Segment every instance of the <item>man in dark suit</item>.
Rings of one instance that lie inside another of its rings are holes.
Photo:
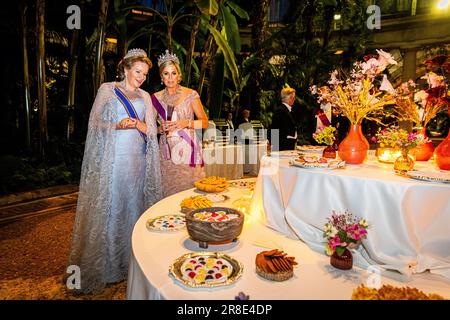
[[[273,115],[272,120],[271,130],[279,129],[279,146],[277,149],[276,141],[271,141],[273,151],[282,150],[291,150],[295,149],[295,144],[297,140],[297,125],[295,120],[291,112],[295,101],[296,93],[295,89],[291,88],[283,88],[281,91],[281,96],[282,104],[278,106],[275,110]]]

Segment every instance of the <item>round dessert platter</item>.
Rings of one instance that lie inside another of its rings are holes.
[[[246,188],[253,189],[256,183],[257,182],[253,180],[247,181],[249,180],[241,180],[237,181],[234,181],[230,183],[231,186],[237,188]]]
[[[181,210],[181,212],[186,213],[196,209],[203,208],[211,207],[213,205],[213,201],[206,196],[198,195],[199,196],[194,196],[188,197],[182,200],[180,204]]]
[[[308,156],[304,155],[290,161],[290,164],[297,167],[311,169],[340,169],[345,168],[345,161],[334,159],[330,159],[319,156],[312,155]]]
[[[410,178],[418,180],[433,182],[448,183],[450,183],[450,173],[433,172],[425,171],[417,171],[413,170],[407,172],[406,175]]]
[[[209,194],[205,195],[206,198],[214,203],[221,203],[226,201],[230,199],[230,197],[226,195],[222,194]]]
[[[327,147],[323,146],[305,145],[300,145],[302,146],[297,146],[297,150],[302,152],[309,153],[318,153],[322,154],[323,150]]]
[[[185,217],[182,215],[162,215],[164,216],[159,216],[148,220],[146,224],[148,230],[152,231],[163,232],[172,232],[180,230],[186,226]]]
[[[284,281],[290,279],[293,275],[293,266],[297,264],[294,257],[288,257],[286,253],[277,249],[272,249],[274,250],[260,252],[256,257],[255,261],[256,267],[256,273],[262,277],[269,280],[276,281]]]
[[[226,254],[218,252],[195,252],[191,253],[188,253],[176,259],[169,268],[169,273],[178,281],[190,287],[197,288],[207,287],[206,288],[229,285],[235,283],[241,276],[243,272],[243,265],[237,260]]]
[[[194,182],[194,185],[197,189],[205,192],[209,192],[216,193],[225,191],[228,188],[229,184],[226,178],[215,176],[210,176]]]

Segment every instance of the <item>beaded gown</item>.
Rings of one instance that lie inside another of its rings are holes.
[[[113,91],[115,83],[105,83],[100,88],[91,111],[82,167],[78,201],[69,264],[79,266],[81,274],[81,293],[99,292],[107,284],[126,279],[131,251],[131,236],[133,228],[141,214],[162,197],[159,158],[159,151],[156,133],[156,114],[151,106],[150,97],[145,91],[139,89],[140,97],[131,101],[140,119],[148,124],[146,142],[136,129],[116,130],[115,126],[121,119],[129,117],[125,109]]]
[[[192,129],[182,129],[184,130],[174,131],[167,136],[167,140],[171,151],[171,159],[165,160],[162,151],[160,158],[162,179],[163,193],[164,197],[189,189],[194,187],[194,182],[205,177],[205,172],[202,163],[201,143],[197,136],[196,130]],[[185,88],[186,92],[181,97],[174,106],[174,110],[172,116],[172,121],[185,119],[190,120],[194,120],[194,111],[192,105],[196,99],[200,99],[198,94],[195,90]],[[192,154],[192,149],[191,144],[181,137],[179,131],[184,131],[195,144],[194,158],[195,167],[191,166]],[[158,100],[167,112],[167,104],[161,96],[157,95]],[[163,150],[162,145],[159,150]]]

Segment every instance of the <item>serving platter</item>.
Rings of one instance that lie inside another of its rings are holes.
[[[302,152],[315,153],[322,153],[323,151],[326,147],[324,146],[305,145],[304,145],[300,145],[302,146],[297,146],[297,150]]]
[[[433,172],[421,171],[408,171],[406,174],[407,177],[418,180],[434,182],[446,183],[450,183],[450,174],[446,173]]]
[[[171,232],[178,231],[186,226],[185,217],[182,215],[163,215],[147,220],[146,226],[148,230],[152,231],[165,232]]]
[[[291,165],[302,168],[311,169],[323,169],[327,170],[340,169],[345,168],[345,161],[337,160],[329,160],[325,163],[300,161],[296,159],[292,159],[290,162]]]
[[[188,253],[176,259],[169,267],[169,273],[173,276],[175,280],[187,286],[194,288],[208,288],[231,285],[237,281],[241,276],[243,272],[243,265],[237,260],[226,254],[219,252],[191,252],[193,253]]]

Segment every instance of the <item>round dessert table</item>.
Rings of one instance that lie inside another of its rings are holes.
[[[236,242],[219,245],[209,245],[207,252],[222,252],[241,262],[243,270],[242,276],[230,285],[210,288],[194,288],[187,286],[169,274],[169,267],[178,258],[187,253],[206,251],[190,239],[185,228],[175,232],[158,232],[147,229],[146,224],[147,220],[166,214],[180,214],[180,203],[184,198],[200,194],[196,189],[190,189],[171,196],[162,200],[144,212],[136,224],[132,236],[132,253],[127,284],[127,299],[134,299],[225,300],[232,300],[242,291],[253,300],[260,299],[266,300],[317,299],[351,299],[353,289],[362,284],[370,285],[374,283],[404,286],[402,282],[387,278],[355,266],[352,270],[344,271],[334,269],[329,263],[329,256],[312,251],[307,245],[297,239],[293,239],[262,224],[258,215],[261,208],[251,208],[246,214],[243,231]],[[299,265],[294,268],[294,276],[287,281],[277,282],[266,280],[255,273],[255,257],[259,252],[275,248],[282,250],[290,256],[294,256]],[[441,278],[431,274],[426,277],[416,277],[407,285],[416,287],[427,293],[437,293],[450,298],[450,285],[443,283]],[[225,202],[217,204],[219,206],[244,208],[250,202],[251,192],[244,188],[231,187],[224,194],[230,198]],[[261,192],[261,185],[256,184],[254,194]]]

